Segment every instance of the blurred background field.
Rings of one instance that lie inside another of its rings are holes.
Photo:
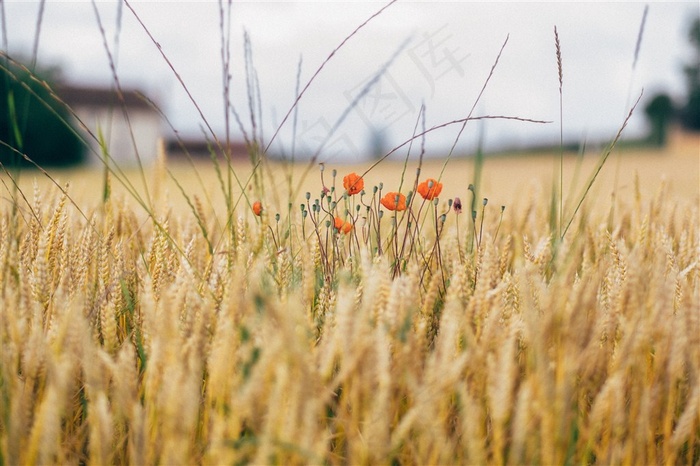
[[[316,161],[325,162],[325,185],[333,185],[332,170],[337,170],[337,187],[348,172],[365,173],[366,190],[383,182],[384,190],[411,190],[422,146],[427,151],[420,176],[438,178],[445,184],[440,198],[469,197],[468,185],[473,182],[481,195],[497,206],[512,205],[532,188],[551,193],[554,178],[559,185],[560,149],[585,144],[585,151],[564,153],[561,184],[564,201],[575,205],[636,95],[639,103],[624,124],[624,134],[595,181],[589,199],[604,204],[631,193],[638,178],[641,196],[654,193],[664,178],[669,185],[668,195],[698,201],[700,130],[700,20],[692,3],[605,5],[506,4],[391,4],[379,15],[378,5],[330,7],[322,3],[300,2],[274,10],[246,1],[225,12],[213,3],[196,8],[179,4],[167,13],[192,18],[191,29],[171,32],[162,5],[74,2],[34,5],[11,2],[1,14],[10,18],[3,41],[0,95],[28,114],[17,119],[5,111],[0,117],[0,161],[11,173],[22,152],[44,167],[73,166],[49,169],[52,180],[33,170],[25,170],[16,178],[23,193],[55,183],[71,183],[70,195],[84,207],[100,201],[105,183],[98,154],[106,151],[117,172],[110,183],[118,196],[125,182],[148,198],[168,193],[166,210],[190,210],[181,191],[218,211],[224,191],[206,147],[214,138],[233,146],[231,198],[242,207],[261,199],[272,214],[320,193],[323,184]],[[73,154],[66,141],[52,138],[45,122],[32,123],[46,108],[23,93],[23,85],[36,90],[47,104],[60,99],[73,113],[60,117],[78,129],[84,154]],[[414,142],[409,158],[406,145],[375,167],[373,162],[422,125],[434,128],[467,117],[489,116],[489,120],[472,121],[455,141],[453,124]],[[77,55],[70,42],[58,40],[74,21],[89,24],[93,20],[100,25]],[[246,143],[265,148],[268,158],[260,165],[263,182],[254,186]],[[323,16],[323,40],[300,40],[299,34],[316,15]],[[281,18],[290,26],[286,56],[268,28]],[[485,14],[502,19],[486,33],[477,27]],[[179,42],[184,36],[207,45],[194,53]],[[330,60],[342,39],[342,49],[358,55]],[[7,188],[3,197],[11,202],[13,180],[0,173]],[[216,70],[222,65],[228,79],[220,90]],[[378,15],[358,33],[350,32],[373,13]],[[475,163],[477,147],[485,151],[482,168]],[[40,85],[39,79],[47,79],[59,98]],[[605,43],[590,43],[605,28]],[[219,29],[219,40],[202,32]],[[173,62],[166,67],[159,52]],[[173,70],[183,76],[181,84],[173,76]],[[281,162],[296,157],[296,165]],[[192,153],[191,164],[182,154]],[[509,15],[497,15],[505,7]]]
[[[614,192],[620,200],[633,198],[635,182],[638,177],[642,198],[649,198],[656,193],[663,181],[667,184],[667,195],[683,202],[698,202],[700,195],[700,133],[673,132],[667,145],[661,148],[643,147],[621,147],[614,149],[592,187],[591,200],[602,208],[608,208]],[[559,176],[559,152],[553,151],[485,155],[481,177],[481,196],[487,197],[492,205],[515,205],[522,196],[535,192],[547,194],[551,191],[553,177]],[[166,161],[165,166],[170,173],[164,177],[166,183],[160,188],[155,174],[157,167],[145,168],[143,177],[138,169],[132,167],[122,172],[141,193],[144,179],[149,190],[162,189],[167,197],[167,210],[187,212],[189,209],[173,177],[191,198],[194,194],[203,200],[210,199],[215,209],[225,210],[219,182],[211,160],[199,159],[191,163],[183,158]],[[287,164],[276,161],[267,161],[264,170],[265,202],[269,212],[287,209],[288,201],[297,204],[304,201],[306,192],[317,198],[322,188],[319,165],[305,163]],[[100,202],[104,179],[103,170],[93,167],[48,170],[52,180],[37,170],[26,170],[20,174],[19,185],[24,193],[32,193],[35,184],[44,194],[57,183],[64,187],[69,182],[69,195],[82,206],[93,207]],[[464,200],[469,197],[468,185],[473,180],[475,165],[473,157],[455,157],[448,161],[437,158],[423,160],[420,178],[441,176],[444,188],[440,197],[444,202],[457,196]],[[383,183],[384,190],[397,190],[405,168],[403,190],[406,194],[412,187],[418,163],[413,157],[407,164],[395,158],[381,163],[365,175],[365,188],[369,193],[373,186]],[[567,202],[578,199],[602,152],[590,150],[583,157],[570,152],[564,154],[564,195]],[[326,165],[323,177],[328,188],[333,185],[332,170],[337,170],[336,186],[342,191],[342,177],[349,172],[364,173],[371,165],[370,161],[356,164]],[[254,196],[251,182],[252,164],[246,160],[236,160],[231,167],[249,196]],[[112,192],[117,196],[129,197],[121,183],[112,176]],[[245,215],[246,204],[241,187],[234,181],[236,198],[241,198],[239,215]],[[289,179],[297,194],[295,199],[289,199]],[[3,181],[10,187],[8,175],[2,175]],[[6,189],[5,204],[9,206]]]

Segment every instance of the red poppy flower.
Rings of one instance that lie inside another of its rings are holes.
[[[334,228],[340,232],[347,234],[348,233],[352,230],[353,226],[352,224],[346,221],[339,217],[334,217]]]
[[[260,217],[263,209],[262,204],[260,201],[255,201],[252,206],[252,209],[255,215]]]
[[[389,210],[396,211],[402,211],[406,209],[406,198],[403,194],[395,192],[389,192],[379,201],[383,206]]]
[[[417,192],[425,199],[430,201],[438,197],[442,189],[443,185],[433,178],[429,178],[417,186]]]
[[[364,182],[363,178],[359,176],[354,172],[347,175],[343,178],[343,185],[345,189],[349,195],[354,195],[361,192],[364,187]]]

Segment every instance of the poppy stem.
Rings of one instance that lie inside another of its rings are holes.
[[[279,250],[279,246],[276,239],[274,230],[272,228],[268,223],[268,228],[270,231],[273,241],[275,245],[275,249],[278,250]]]
[[[487,206],[488,199],[484,197],[482,204],[482,211],[480,224],[479,235],[478,241],[477,248],[480,249],[482,240],[483,228],[485,209],[486,204]]]

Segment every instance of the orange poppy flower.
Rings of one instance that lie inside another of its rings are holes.
[[[425,199],[430,201],[438,197],[442,189],[443,185],[436,180],[432,178],[428,178],[417,186],[417,192]]]
[[[255,201],[252,206],[253,213],[257,216],[261,216],[262,210],[263,210],[262,203],[259,201]]]
[[[379,201],[383,206],[389,210],[396,211],[402,211],[406,209],[406,198],[403,194],[395,192],[389,192]]]
[[[364,187],[364,182],[363,178],[359,176],[354,172],[347,175],[343,178],[343,185],[345,189],[349,195],[354,195],[361,192]]]
[[[353,226],[352,224],[346,221],[339,217],[334,217],[334,228],[340,232],[347,234],[348,233],[352,230]]]

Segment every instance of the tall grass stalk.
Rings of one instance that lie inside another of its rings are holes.
[[[630,72],[630,78],[625,103],[625,110],[630,106],[635,79],[638,60],[639,58],[646,21],[649,9],[649,5],[645,4],[641,19],[637,36],[635,46]],[[622,154],[621,149],[618,148],[616,155],[615,180],[613,191],[616,194],[618,190],[618,183]],[[610,224],[614,215],[615,205],[611,210],[611,218],[609,222]]]
[[[602,169],[617,143],[620,139],[624,130],[642,97],[644,91],[642,91],[634,104],[630,109],[629,112],[618,131],[613,140],[603,152],[600,157],[586,185],[572,214],[563,231],[562,238],[567,232],[589,192],[598,175]]]
[[[559,129],[560,150],[559,159],[559,189],[558,196],[559,200],[558,227],[558,238],[561,239],[562,235],[563,209],[563,160],[564,156],[563,127],[563,94],[562,90],[563,86],[563,70],[561,49],[558,32],[556,26],[554,26],[555,46],[559,88]]]
[[[358,26],[348,35],[343,39],[339,45],[334,48],[309,79],[299,93],[265,147],[263,152],[267,153],[282,128],[294,110],[301,100],[303,96],[316,78],[321,72],[325,66],[345,44],[357,34],[361,29],[395,3],[398,0],[392,0],[385,5],[373,14],[366,20]]]
[[[144,190],[146,205],[152,209],[152,200],[149,191],[144,171],[144,167],[134,133],[129,113],[126,106],[119,76],[117,69],[117,62],[113,51],[109,46],[106,34],[96,2],[93,0],[91,2],[95,16],[96,23],[98,25],[104,48],[109,64],[115,89],[126,124],[129,134],[130,142],[134,151],[136,161],[141,176],[142,186]]]
[[[507,35],[497,54],[494,62],[485,80],[479,93],[475,99],[467,116],[461,123],[462,123],[444,162],[440,176],[443,173],[448,163],[451,158],[465,128],[467,123],[471,118],[475,110],[480,102],[485,91],[493,75],[509,39],[509,35]]]

